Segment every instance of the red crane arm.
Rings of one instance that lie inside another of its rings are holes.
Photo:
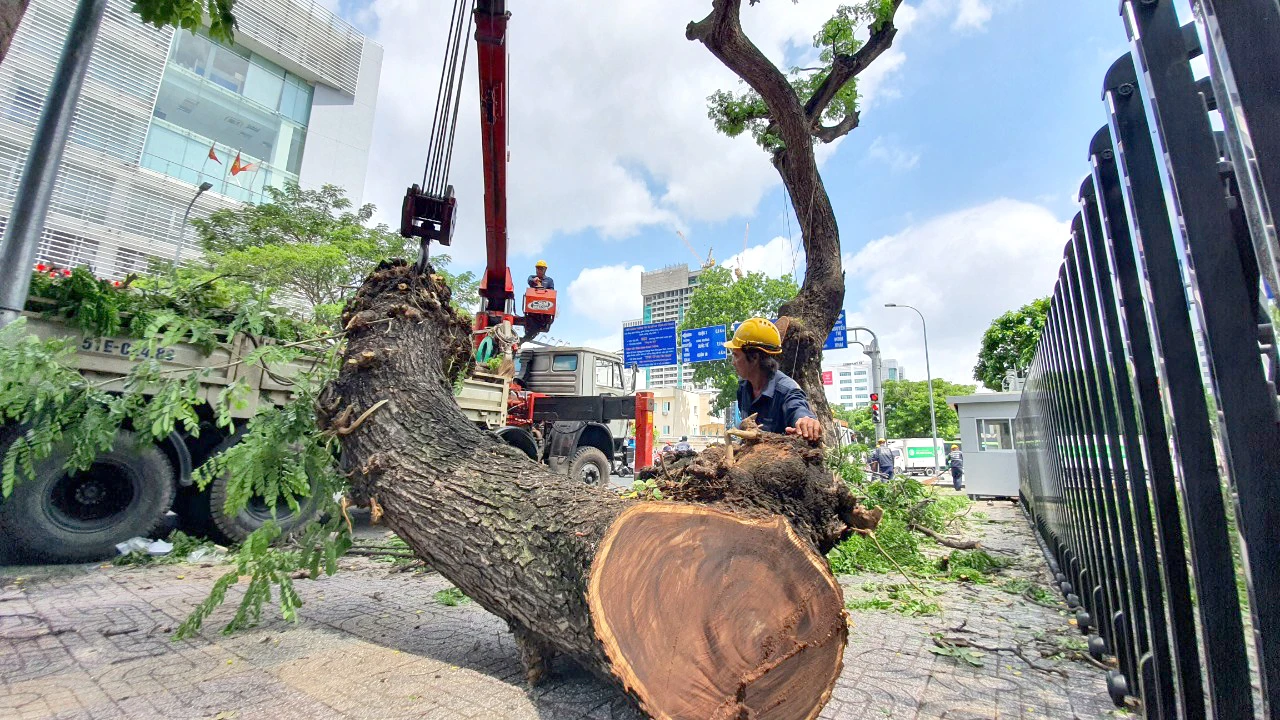
[[[505,36],[509,14],[506,9],[506,0],[477,0],[474,12],[476,31],[481,129],[487,264],[479,289],[484,311],[511,313],[508,301],[514,301],[514,289],[507,263],[507,205],[506,186],[507,152],[507,59]]]

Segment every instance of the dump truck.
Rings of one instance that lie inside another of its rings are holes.
[[[100,560],[115,555],[115,545],[136,536],[146,536],[160,527],[170,509],[177,513],[183,528],[226,544],[238,542],[273,517],[286,533],[299,529],[320,515],[320,497],[299,498],[296,512],[282,500],[273,507],[254,497],[238,515],[228,516],[221,511],[227,495],[228,477],[215,477],[202,492],[195,485],[192,472],[208,458],[239,441],[245,424],[237,422],[235,433],[216,426],[212,404],[225,388],[240,381],[248,387],[242,404],[229,410],[235,420],[247,420],[265,406],[285,404],[293,393],[291,379],[314,365],[304,360],[267,368],[238,362],[265,340],[239,334],[223,338],[209,354],[196,345],[180,344],[156,349],[153,356],[168,370],[215,368],[200,381],[199,434],[191,434],[180,428],[155,443],[126,427],[119,430],[110,451],[99,454],[88,469],[73,473],[63,469],[70,449],[62,447],[35,465],[35,478],[18,481],[11,496],[0,501],[0,543],[23,559],[48,562],[76,562]],[[85,380],[102,383],[106,391],[119,391],[138,358],[133,356],[139,340],[124,336],[86,336],[60,321],[26,311],[27,329],[41,339],[70,338],[76,348],[71,361]],[[0,458],[25,428],[0,425]]]

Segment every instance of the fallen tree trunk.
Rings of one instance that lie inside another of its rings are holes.
[[[552,472],[468,422],[452,398],[452,384],[470,361],[469,326],[448,307],[449,288],[399,262],[382,266],[368,278],[343,315],[350,333],[342,373],[320,396],[320,424],[339,437],[356,498],[379,502],[385,523],[433,567],[484,608],[507,621],[516,638],[531,682],[537,682],[552,655],[563,654],[622,687],[649,715],[659,718],[814,718],[825,703],[840,672],[847,631],[842,595],[821,554],[852,532],[856,512],[852,496],[823,466],[821,452],[792,437],[768,435],[740,453],[733,467],[711,456],[704,477],[728,489],[678,502],[625,500],[611,490],[584,486]]]

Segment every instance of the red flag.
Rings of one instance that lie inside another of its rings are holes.
[[[208,154],[208,159],[212,160],[220,164],[222,163],[217,156],[215,150],[215,144],[211,144]]]
[[[232,176],[234,176],[241,172],[252,170],[257,167],[252,163],[242,161],[239,152],[238,152],[230,171]]]

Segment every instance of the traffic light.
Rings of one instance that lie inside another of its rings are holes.
[[[873,422],[877,424],[881,422],[881,412],[878,393],[872,392],[870,396],[871,405],[870,405]]]

